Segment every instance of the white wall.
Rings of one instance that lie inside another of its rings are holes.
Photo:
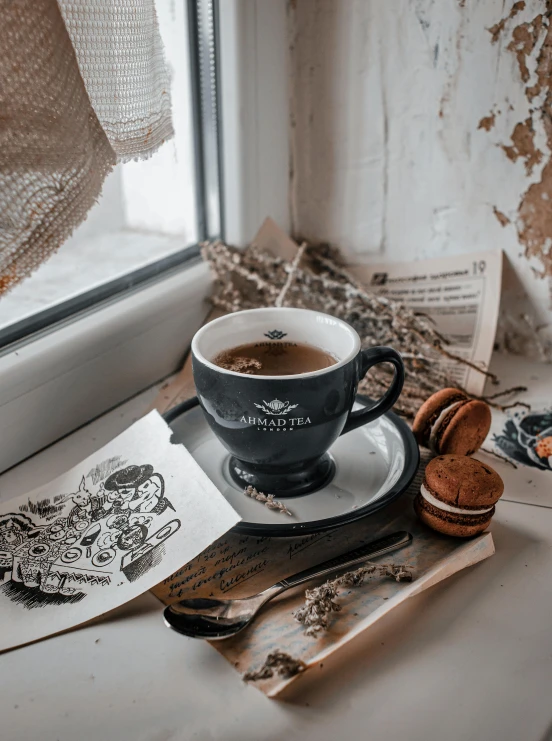
[[[546,0],[528,0],[513,7],[513,0],[308,0],[297,0],[290,13],[292,115],[292,211],[294,234],[338,244],[357,258],[403,260],[502,247],[509,258],[505,278],[500,342],[505,347],[538,355],[552,342],[551,288],[552,284],[552,218],[545,200],[552,199],[552,174],[542,170],[552,159],[542,115],[552,101],[552,80],[544,68],[548,21],[537,17],[545,11]],[[517,124],[530,118],[529,125],[515,130],[519,147],[505,151]],[[525,43],[519,59],[511,43],[515,33],[514,44]],[[522,81],[523,63],[528,68],[528,79]],[[543,182],[525,196],[530,184]]]
[[[286,0],[223,0],[219,3],[220,15],[220,69],[222,136],[222,149],[225,237],[230,244],[243,245],[250,243],[266,216],[271,215],[283,230],[289,231],[289,89],[287,76],[288,60],[288,18],[286,12]]]

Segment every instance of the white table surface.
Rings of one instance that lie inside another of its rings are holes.
[[[501,500],[491,526],[496,545],[495,556],[416,597],[375,626],[370,635],[331,663],[326,662],[319,675],[296,684],[293,696],[285,702],[269,700],[253,687],[243,684],[232,667],[207,644],[179,636],[163,627],[160,604],[148,593],[92,625],[0,656],[0,738],[4,741],[173,741],[193,739],[200,741],[319,741],[361,739],[372,741],[548,741],[552,736],[552,508]],[[157,391],[153,388],[0,477],[0,500],[6,500],[60,474],[120,432],[146,409]]]

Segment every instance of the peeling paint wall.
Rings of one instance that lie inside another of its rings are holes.
[[[356,258],[402,260],[502,247],[507,255],[499,336],[500,347],[541,357],[552,353],[552,0],[392,0],[298,0],[290,5],[290,53],[292,116],[292,215],[295,234],[340,245]]]

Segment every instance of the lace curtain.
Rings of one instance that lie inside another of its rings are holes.
[[[117,162],[148,156],[172,135],[169,84],[153,0],[3,0],[0,28],[0,221],[0,296],[21,280],[52,254],[83,220],[100,193],[104,179]]]

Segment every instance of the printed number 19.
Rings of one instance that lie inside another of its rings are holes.
[[[472,262],[472,271],[474,275],[482,274],[485,272],[486,266],[486,260],[482,260],[477,262]]]

